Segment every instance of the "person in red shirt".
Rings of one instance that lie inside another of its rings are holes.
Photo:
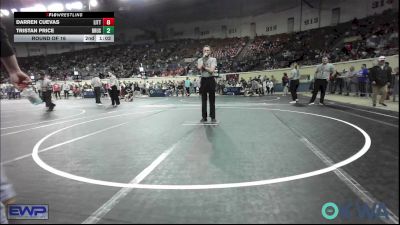
[[[56,99],[60,98],[61,99],[60,93],[61,91],[61,86],[57,83],[56,82],[53,86],[53,91],[56,98]]]

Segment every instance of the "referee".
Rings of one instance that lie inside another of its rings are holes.
[[[93,86],[94,90],[94,92],[97,106],[98,105],[102,105],[100,98],[101,97],[101,93],[102,83],[98,75],[94,77],[93,77],[91,81],[91,85]]]
[[[38,82],[40,85],[42,93],[42,100],[46,103],[46,107],[48,107],[48,112],[53,111],[53,110],[56,105],[51,101],[52,95],[52,89],[51,80],[47,78],[43,72],[41,72],[39,77]]]
[[[309,105],[313,105],[319,90],[321,91],[320,100],[320,104],[324,106],[324,99],[327,86],[329,77],[334,74],[336,73],[336,71],[334,65],[327,62],[329,61],[327,57],[326,56],[322,58],[322,63],[317,66],[314,78],[315,78],[314,85],[314,87],[312,97],[309,103]]]
[[[216,69],[217,65],[216,58],[210,57],[211,50],[210,46],[207,45],[203,47],[203,57],[198,59],[197,63],[197,67],[201,74],[200,89],[199,91],[202,97],[202,118],[200,122],[207,122],[207,93],[208,93],[210,105],[210,116],[212,122],[216,122],[215,115],[215,96],[216,82],[214,77],[214,73]]]
[[[299,72],[298,65],[299,64],[296,63],[292,64],[293,69],[291,71],[291,75],[289,79],[290,79],[290,88],[289,88],[291,93],[292,99],[293,100],[289,103],[293,104],[298,103],[297,88],[298,90],[299,84],[300,74]]]

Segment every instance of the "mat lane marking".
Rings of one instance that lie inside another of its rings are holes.
[[[80,113],[78,114],[73,115],[62,118],[51,120],[44,121],[33,123],[18,125],[9,127],[5,127],[3,128],[2,126],[1,130],[4,130],[14,128],[22,127],[31,125],[35,125],[49,122],[54,121],[64,120],[65,119],[78,116],[83,114],[86,113],[86,110],[82,109]]]
[[[81,223],[84,224],[93,224],[97,223],[110,211],[125,197],[134,189],[128,187],[124,187],[115,194],[105,203],[89,216],[86,220]],[[132,180],[128,184],[139,184],[143,180],[160,164],[166,159],[177,146],[191,134],[195,130],[193,130],[186,133],[181,139],[166,150],[160,155],[147,167]]]

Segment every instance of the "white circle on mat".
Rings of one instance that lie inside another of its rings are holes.
[[[111,116],[88,121],[76,124],[60,129],[49,134],[37,142],[33,148],[32,157],[37,164],[44,169],[52,173],[69,179],[92,184],[115,187],[127,188],[150,189],[168,189],[173,190],[214,189],[231,188],[255,186],[280,183],[285,182],[307,178],[323,174],[328,173],[353,162],[367,153],[371,145],[371,140],[369,135],[361,128],[349,122],[336,118],[318,114],[290,110],[259,108],[228,107],[231,109],[257,109],[275,111],[289,112],[320,117],[340,122],[350,126],[356,129],[364,136],[365,142],[362,148],[355,154],[344,160],[325,168],[305,173],[283,177],[270,179],[245,182],[211,184],[193,185],[172,185],[138,184],[122,183],[93,179],[75,175],[54,168],[45,163],[38,155],[40,145],[47,139],[53,135],[69,128],[83,124],[99,120],[122,116],[122,115]],[[136,113],[127,113],[131,115]],[[183,110],[181,108],[176,110]]]

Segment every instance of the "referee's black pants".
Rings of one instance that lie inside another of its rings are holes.
[[[97,105],[98,104],[102,103],[101,102],[100,100],[101,94],[101,88],[99,87],[94,87],[94,92]]]
[[[45,103],[46,107],[53,108],[55,106],[54,102],[53,104],[51,100],[52,96],[52,91],[49,90],[47,91],[42,92],[42,99]]]
[[[216,82],[214,77],[202,77],[201,80],[200,92],[202,96],[202,118],[206,120],[207,118],[207,94],[208,94],[210,105],[210,116],[213,120],[214,119],[216,118],[215,113],[215,94]]]
[[[116,87],[115,85],[111,87],[110,94],[111,99],[113,107],[115,105],[120,105],[119,96],[118,98],[119,94],[119,90],[117,89],[117,85]]]
[[[293,102],[294,101],[298,99],[297,93],[297,90],[299,86],[299,80],[291,80],[290,83],[290,91],[292,98]]]
[[[320,89],[321,92],[320,99],[320,103],[324,103],[324,99],[327,86],[328,82],[326,79],[315,79],[313,92],[312,99],[311,97],[310,103],[314,102],[316,98],[317,94]]]

